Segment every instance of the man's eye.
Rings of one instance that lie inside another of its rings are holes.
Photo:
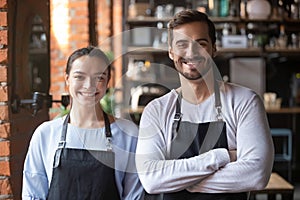
[[[178,48],[182,49],[187,47],[188,45],[188,44],[184,42],[181,42],[176,44],[177,48]]]
[[[205,42],[199,42],[199,45],[202,47],[206,47],[208,44]]]

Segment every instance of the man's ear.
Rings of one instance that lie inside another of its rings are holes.
[[[213,58],[216,57],[217,53],[216,43],[215,45],[214,43],[212,50],[212,56]]]
[[[174,53],[171,47],[169,47],[169,51],[168,55],[169,53],[169,57],[172,61],[174,57]]]

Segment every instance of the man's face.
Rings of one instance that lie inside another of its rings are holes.
[[[181,25],[173,29],[173,36],[172,45],[169,51],[169,56],[174,62],[176,70],[183,75],[186,79],[191,80],[196,80],[201,78],[211,69],[212,57],[216,50],[215,45],[213,45],[208,33],[208,27],[206,23],[202,22],[192,22],[187,24]]]

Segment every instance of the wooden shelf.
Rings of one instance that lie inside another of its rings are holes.
[[[253,47],[249,48],[217,48],[217,54],[229,54],[231,53],[235,55],[236,56],[259,56],[263,55],[263,52],[261,48],[257,47]]]
[[[275,48],[265,47],[265,51],[268,53],[295,53],[299,54],[300,52],[300,48]]]
[[[300,112],[300,107],[281,107],[283,108],[279,108],[275,109],[277,108],[271,109],[273,108],[266,109],[266,112],[272,114],[270,113],[275,114],[299,114]]]
[[[131,18],[127,18],[127,23],[150,23],[163,22],[167,22],[171,20],[171,18],[158,18],[154,17],[142,16],[138,16],[140,17]]]
[[[131,46],[129,47],[128,47],[127,51],[133,53],[166,53],[168,52],[168,48],[167,46],[165,47],[160,47],[144,46]]]
[[[282,22],[286,22],[299,23],[300,21],[300,20],[296,19],[288,19],[278,18],[258,19],[254,19],[235,17],[210,17],[211,20],[216,23],[242,23],[253,22],[260,23],[258,22],[266,23],[270,23],[274,22],[275,23]],[[171,19],[171,17],[157,18],[158,17],[144,16],[140,16],[136,17],[128,17],[127,19],[127,23],[148,23],[165,22],[169,22]]]
[[[259,47],[252,47],[250,48],[218,48],[217,51],[217,55],[228,54],[234,54],[234,56],[264,56],[268,53],[272,53],[291,54],[300,54],[300,48],[295,48],[297,49],[291,48],[265,48],[265,50]],[[140,54],[151,53],[155,54],[156,53],[168,53],[168,47],[162,47],[142,46],[131,46],[127,48],[128,52],[129,53]]]

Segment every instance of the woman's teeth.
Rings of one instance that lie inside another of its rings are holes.
[[[84,96],[90,97],[95,95],[95,93],[82,93],[83,97]]]

